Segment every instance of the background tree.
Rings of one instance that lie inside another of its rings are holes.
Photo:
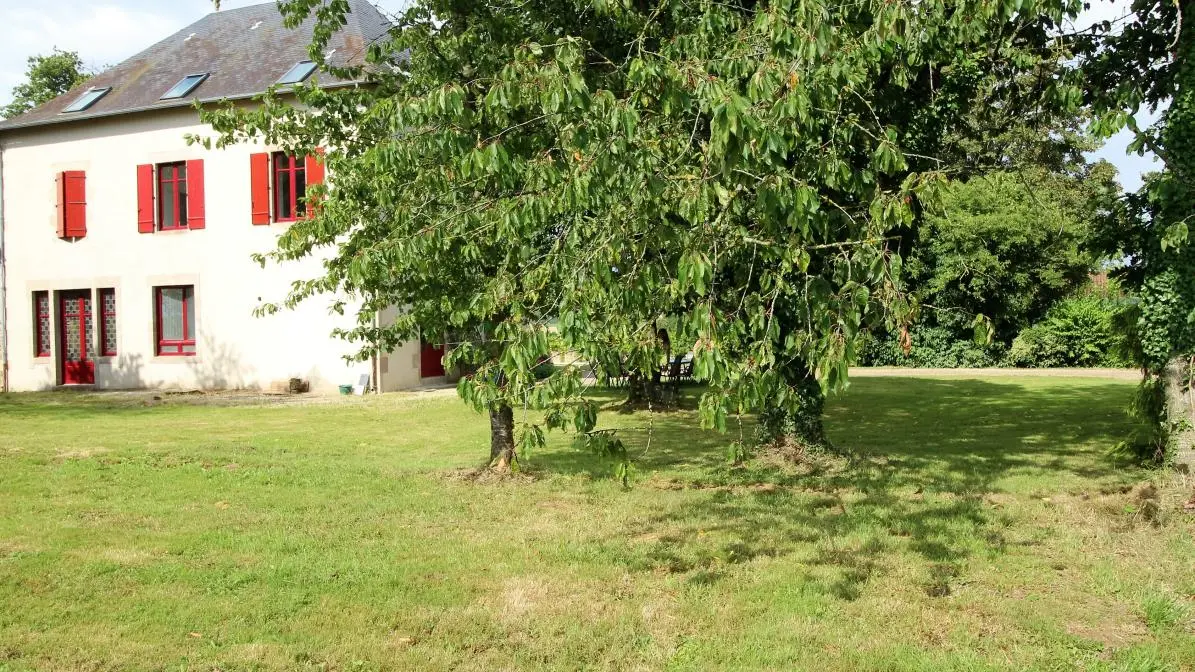
[[[914,313],[900,285],[901,265],[894,232],[913,223],[941,183],[943,142],[987,90],[1030,109],[1076,106],[1079,90],[1052,74],[1063,56],[1051,34],[1079,3],[1055,1],[887,2],[561,2],[424,0],[409,9],[388,39],[370,48],[370,66],[338,74],[369,78],[373,86],[330,91],[299,87],[299,107],[272,96],[257,110],[224,109],[204,114],[224,143],[261,136],[300,152],[326,145],[332,187],[312,194],[323,199],[314,218],[289,228],[271,258],[286,261],[330,249],[323,276],[298,282],[287,303],[330,291],[363,299],[360,325],[340,333],[368,353],[437,329],[485,326],[487,342],[455,349],[451,357],[478,369],[458,387],[465,399],[497,420],[495,435],[508,433],[516,408],[544,407],[547,420],[522,422],[523,446],[538,445],[545,429],[570,423],[602,451],[620,445],[594,429],[596,405],[584,399],[578,367],[565,366],[541,382],[529,373],[551,348],[545,325],[554,319],[562,346],[607,371],[611,353],[646,378],[664,357],[657,331],[662,317],[677,325],[669,339],[694,351],[695,374],[710,385],[700,404],[704,424],[723,429],[749,412],[763,411],[763,427],[807,445],[822,445],[821,395],[844,384],[863,324],[883,320],[896,327]],[[292,0],[281,4],[292,25],[314,13],[319,18],[311,56],[320,61],[327,37],[343,23],[346,1]],[[372,311],[391,304],[407,307],[396,324],[375,326]]]
[[[924,312],[925,323],[949,328],[958,338],[970,338],[976,316],[988,318],[995,340],[1008,345],[1019,331],[1041,320],[1051,306],[1083,285],[1098,267],[1099,257],[1088,248],[1094,225],[1105,216],[1119,190],[1114,167],[1103,162],[1089,166],[1084,164],[1069,172],[1054,172],[1042,166],[1031,166],[976,176],[967,181],[954,181],[944,191],[941,211],[927,215],[919,233],[921,243],[911,249],[908,262],[909,283],[930,308]]]
[[[19,115],[63,94],[87,81],[92,76],[85,68],[77,52],[60,50],[56,48],[48,55],[39,55],[28,57],[27,62],[26,81],[12,88],[13,101],[0,109],[0,117],[11,118]]]
[[[1139,305],[1125,316],[1125,326],[1135,338],[1134,353],[1145,377],[1133,407],[1146,428],[1125,445],[1141,456],[1162,460],[1180,451],[1189,453],[1193,440],[1191,427],[1195,416],[1187,394],[1191,378],[1191,356],[1195,351],[1195,251],[1188,233],[1195,210],[1195,3],[1190,0],[1161,1],[1135,0],[1129,17],[1118,26],[1103,26],[1088,38],[1086,69],[1088,101],[1100,114],[1094,129],[1107,136],[1126,126],[1136,133],[1136,148],[1150,150],[1163,162],[1164,170],[1148,179],[1140,191],[1127,197],[1100,233],[1100,251],[1128,259],[1118,275],[1140,296]],[[1139,110],[1164,108],[1156,125],[1140,129],[1134,120]]]
[[[1008,80],[987,78],[974,87],[977,96],[939,141],[938,155],[949,181],[937,210],[928,212],[901,234],[908,291],[924,306],[914,331],[908,335],[879,333],[869,344],[865,362],[941,366],[990,366],[996,364],[1017,333],[1040,320],[1054,303],[1078,288],[1097,267],[1100,255],[1087,248],[1093,224],[1107,212],[1119,191],[1113,166],[1090,163],[1085,156],[1099,144],[1086,129],[1091,115],[1077,106],[1044,104],[1049,98],[1004,101],[1009,91],[1031,90],[1038,81],[1064,81],[1070,74],[1066,63],[1043,60],[1023,69],[1005,70]]]

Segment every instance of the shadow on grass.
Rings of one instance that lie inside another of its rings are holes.
[[[50,418],[80,420],[96,417],[107,417],[119,413],[135,415],[154,411],[152,405],[146,401],[152,397],[147,393],[142,395],[129,391],[114,392],[67,388],[46,392],[0,394],[0,417],[29,419]]]
[[[1074,387],[1059,384],[1040,388],[976,380],[892,379],[857,380],[846,394],[830,400],[826,416],[827,429],[835,446],[857,465],[884,465],[884,475],[870,484],[885,489],[914,486],[959,493],[981,490],[994,478],[1022,469],[1031,472],[1062,472],[1097,480],[1115,475],[1127,464],[1102,454],[1093,455],[1092,443],[1110,448],[1125,435],[1131,424],[1126,411],[1132,387],[1122,383],[1089,383]],[[725,434],[700,430],[692,395],[679,409],[656,413],[650,420],[644,412],[615,425],[630,447],[636,467],[643,473],[682,470],[695,486],[747,484],[763,482],[792,485],[796,476],[760,463],[739,470],[727,467],[727,447],[739,436],[736,429]],[[535,456],[536,467],[549,473],[588,473],[599,479],[610,471],[607,464],[587,453],[561,448]],[[616,391],[593,395],[603,403],[603,413],[613,417],[620,397]],[[840,486],[860,487],[857,473],[822,477]],[[749,443],[754,432],[754,424],[746,420],[742,431]],[[807,483],[812,475],[803,473],[798,480]],[[648,424],[652,429],[648,445]]]
[[[741,468],[728,467],[725,447],[734,437],[696,430],[697,417],[691,411],[656,414],[651,449],[637,459],[642,486],[688,491],[678,505],[635,522],[625,535],[633,541],[623,549],[625,563],[636,570],[681,573],[697,584],[717,581],[735,566],[762,558],[793,556],[810,570],[808,586],[844,601],[856,599],[871,576],[900,558],[915,560],[925,593],[936,598],[949,594],[969,557],[980,554],[994,559],[1013,546],[1039,543],[1022,530],[1012,531],[1015,520],[988,496],[1005,491],[1027,497],[1056,492],[1062,481],[1092,489],[1122,485],[1140,474],[1106,454],[1131,426],[1126,411],[1132,387],[1125,384],[1086,381],[1080,384],[1025,385],[974,380],[874,379],[857,382],[845,396],[831,400],[826,421],[833,442],[848,457],[819,459],[798,467],[758,458]],[[601,478],[610,469],[587,454],[558,452],[540,457],[540,466],[552,472],[587,472]],[[627,431],[634,444],[644,445],[645,429]]]

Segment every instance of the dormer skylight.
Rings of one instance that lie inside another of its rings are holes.
[[[200,73],[189,75],[185,77],[165,93],[161,96],[160,100],[168,100],[182,98],[190,93],[208,77],[210,73]]]
[[[71,113],[84,111],[90,107],[104,96],[111,91],[111,87],[95,88],[93,86],[67,107],[63,109],[63,113]]]
[[[309,77],[316,68],[315,62],[309,61],[300,61],[283,75],[278,81],[277,84],[295,84],[303,81]]]

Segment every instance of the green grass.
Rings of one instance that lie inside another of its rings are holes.
[[[563,435],[527,460],[533,478],[485,483],[459,477],[487,451],[487,423],[452,398],[393,396],[328,404],[220,407],[108,395],[11,395],[0,398],[0,670],[453,669],[1190,670],[1195,663],[1195,517],[1181,513],[1181,486],[1167,476],[1116,463],[1106,452],[1126,431],[1131,384],[1091,379],[863,379],[828,406],[829,433],[853,457],[786,466],[762,457],[737,470],[725,464],[727,436],[699,431],[691,411],[654,415],[651,447],[644,452],[647,415],[605,414],[605,424],[624,427],[637,452],[634,486],[624,492],[606,465],[574,450]],[[1138,516],[1134,485],[1152,480],[1163,496],[1158,526]]]

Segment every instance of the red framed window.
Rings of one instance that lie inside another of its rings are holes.
[[[138,233],[151,234],[159,231],[178,230],[196,231],[206,228],[204,159],[192,159],[185,161],[157,164],[141,164],[136,167],[137,201],[137,229]]]
[[[101,288],[99,292],[100,318],[100,356],[117,356],[116,298],[115,288]]]
[[[155,287],[155,327],[157,346],[157,355],[162,356],[181,356],[194,355],[196,351],[196,326],[194,288],[189,286]]]
[[[187,162],[177,162],[173,163],[159,164],[157,168],[158,184],[158,225],[160,230],[171,230],[184,229],[188,227],[187,208]]]
[[[34,323],[34,348],[36,357],[51,357],[51,341],[52,335],[51,326],[50,299],[48,291],[37,291],[33,293]]]
[[[274,221],[294,221],[304,216],[306,206],[305,202],[307,181],[305,159],[289,155],[284,152],[275,152],[272,156],[273,169]]]

